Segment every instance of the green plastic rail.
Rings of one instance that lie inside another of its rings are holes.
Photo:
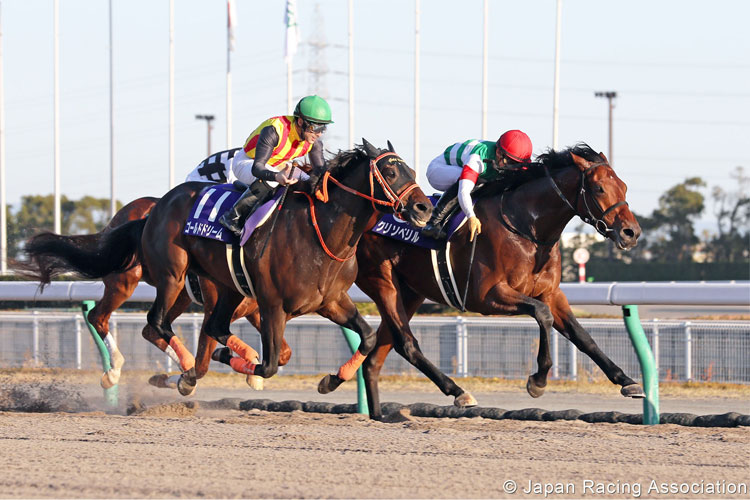
[[[105,373],[111,369],[111,362],[109,353],[104,343],[101,339],[98,333],[88,320],[88,312],[93,309],[95,302],[92,300],[85,300],[82,304],[83,317],[97,347],[99,351],[102,361],[102,367]],[[117,407],[119,394],[118,385],[115,385],[108,389],[104,389],[104,395],[106,403],[111,407]]]
[[[634,305],[622,305],[625,325],[637,355],[641,367],[644,390],[646,395],[643,405],[643,423],[646,425],[655,425],[660,423],[659,412],[659,399],[658,374],[655,363],[653,353],[639,319],[638,308]]]
[[[357,391],[358,399],[357,403],[358,407],[358,413],[362,414],[369,415],[369,411],[361,366],[357,371]],[[360,345],[361,339],[357,333],[347,328],[341,327],[341,329],[353,355]]]

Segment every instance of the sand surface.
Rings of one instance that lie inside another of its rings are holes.
[[[237,498],[241,497],[296,498],[488,498],[539,497],[560,498],[750,498],[750,428],[695,428],[667,425],[592,424],[580,421],[545,422],[475,419],[434,419],[395,414],[389,423],[372,421],[362,415],[337,415],[296,412],[282,413],[215,408],[217,390],[208,384],[191,400],[134,382],[121,386],[123,407],[106,409],[95,379],[89,385],[56,377],[0,377],[0,420],[0,498]],[[246,399],[262,396],[248,391]]]

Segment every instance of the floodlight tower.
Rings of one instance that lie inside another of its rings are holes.
[[[201,119],[206,120],[207,124],[207,156],[211,156],[211,132],[213,127],[211,123],[215,117],[214,115],[195,115],[195,118],[200,120]]]
[[[613,116],[614,100],[617,96],[617,91],[595,91],[595,97],[600,97],[608,99],[608,108],[609,110],[608,115],[609,139],[608,152],[608,156],[609,164],[613,166]]]

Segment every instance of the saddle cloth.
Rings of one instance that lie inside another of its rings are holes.
[[[240,191],[236,190],[232,184],[219,184],[206,187],[196,200],[187,219],[183,230],[184,234],[201,237],[234,244],[240,244],[240,239],[217,222],[223,213],[230,209],[241,195]],[[241,244],[244,245],[252,232],[268,220],[283,191],[279,189],[272,199],[258,207],[246,221],[243,232]]]
[[[438,240],[425,236],[421,234],[421,228],[415,228],[405,221],[397,218],[391,214],[386,214],[378,221],[371,231],[384,236],[409,244],[430,249],[435,249],[445,247],[445,241]],[[459,209],[456,214],[449,219],[445,226],[448,239],[462,226],[466,219],[465,214]],[[433,195],[428,197],[434,206],[440,197]]]
[[[463,310],[464,306],[462,302],[462,292],[457,285],[453,270],[450,247],[450,238],[466,221],[465,213],[459,209],[457,213],[450,218],[445,226],[447,234],[446,240],[436,240],[430,237],[423,236],[420,229],[412,226],[405,221],[399,219],[388,213],[378,221],[372,231],[383,236],[408,244],[430,249],[430,257],[435,279],[445,302],[459,310]],[[440,197],[434,195],[429,197],[434,206]]]

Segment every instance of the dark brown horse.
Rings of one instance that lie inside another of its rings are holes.
[[[88,313],[88,319],[103,341],[109,334],[109,321],[111,314],[121,306],[133,293],[140,280],[152,283],[148,270],[136,260],[131,267],[121,272],[112,273],[103,277],[104,291],[102,297]],[[134,200],[121,208],[102,231],[96,234],[56,237],[76,240],[77,244],[94,248],[99,245],[105,234],[128,221],[144,219],[160,199],[152,197],[145,197]],[[200,379],[207,373],[211,354],[216,344],[215,340],[201,333],[195,361],[196,378]],[[216,304],[217,298],[217,288],[210,279],[200,278],[200,288],[204,310],[204,324]],[[235,311],[232,321],[244,317],[255,327],[259,327],[259,317],[257,303],[254,299],[245,299]],[[102,386],[108,388],[118,383],[125,359],[117,350],[112,357],[112,368],[102,375]],[[185,288],[168,313],[168,321],[172,322],[186,310],[192,301]],[[51,274],[40,279],[47,281],[56,274],[54,267],[54,257],[43,255],[36,255],[34,265],[35,270],[45,269]],[[168,353],[168,345],[148,323],[142,331],[142,336],[161,350]],[[291,349],[285,343],[282,347],[279,363],[282,367],[291,358]],[[262,388],[262,379],[248,375],[248,382],[255,388]],[[167,380],[166,376],[153,376],[151,382],[162,387]],[[48,234],[41,238],[50,238]]]
[[[358,333],[362,339],[359,349],[336,375],[328,375],[318,389],[326,393],[351,377],[375,344],[375,334],[360,315],[347,293],[357,274],[356,247],[363,232],[375,223],[377,211],[395,212],[417,227],[424,226],[431,213],[431,205],[414,181],[414,173],[395,152],[378,150],[365,141],[363,148],[341,153],[330,162],[332,167],[321,179],[314,197],[304,192],[291,193],[279,214],[275,232],[264,224],[243,248],[247,271],[257,295],[263,351],[263,363],[257,366],[251,356],[252,349],[229,331],[231,316],[243,299],[228,268],[225,243],[182,234],[182,229],[196,199],[206,185],[202,183],[185,183],[171,190],[155,206],[147,219],[129,222],[109,232],[96,249],[78,248],[59,238],[30,240],[26,248],[29,256],[52,255],[58,264],[92,279],[130,268],[140,251],[140,260],[150,272],[158,296],[148,315],[148,323],[179,356],[183,370],[180,388],[181,393],[191,393],[195,385],[195,369],[182,360],[191,356],[172,332],[168,314],[184,288],[185,275],[189,269],[214,281],[218,292],[216,306],[205,324],[205,333],[238,354],[246,372],[268,378],[277,372],[285,324],[291,317],[314,312]],[[268,237],[270,242],[266,253],[260,251]]]
[[[530,315],[537,321],[540,331],[538,371],[528,378],[527,389],[532,398],[541,396],[547,383],[547,374],[552,365],[549,347],[550,330],[553,326],[596,363],[613,383],[622,386],[621,393],[629,397],[643,397],[643,390],[605,355],[578,322],[559,286],[561,278],[561,259],[558,241],[567,223],[577,214],[622,249],[633,248],[642,230],[625,202],[626,186],[618,177],[603,154],[598,154],[584,143],[566,150],[541,155],[528,171],[520,173],[509,191],[489,184],[476,202],[475,210],[482,223],[482,232],[478,237],[473,264],[469,270],[471,251],[467,227],[460,228],[450,240],[450,258],[461,298],[470,272],[465,309],[487,315]],[[363,365],[371,416],[381,417],[378,390],[378,375],[389,352],[393,348],[437,385],[444,394],[454,396],[456,406],[476,405],[473,398],[431,363],[423,354],[409,327],[409,320],[426,298],[439,303],[446,303],[433,271],[429,250],[404,244],[369,232],[357,248],[359,268],[356,284],[375,301],[382,319],[377,335],[377,344]]]

